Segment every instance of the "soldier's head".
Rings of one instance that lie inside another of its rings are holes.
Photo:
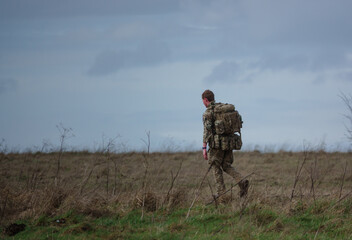
[[[203,104],[207,107],[211,102],[215,100],[214,93],[210,90],[205,90],[202,95]]]

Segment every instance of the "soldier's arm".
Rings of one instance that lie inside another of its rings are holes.
[[[209,139],[211,136],[211,129],[212,125],[211,116],[209,113],[205,112],[203,115],[203,124],[204,128],[203,135],[203,156],[205,160],[208,160],[206,146],[207,148],[207,143]]]
[[[210,137],[211,137],[212,131],[212,123],[211,114],[209,112],[205,112],[203,115],[203,124],[204,128],[203,133],[203,143],[207,143],[208,142]]]

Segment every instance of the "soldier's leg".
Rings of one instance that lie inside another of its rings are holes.
[[[223,154],[221,150],[211,149],[209,151],[209,164],[212,164],[212,167],[214,176],[216,183],[217,194],[220,195],[225,192],[225,186],[223,178],[223,173],[221,163],[222,158]]]
[[[228,174],[234,178],[236,182],[238,182],[242,179],[242,175],[237,171],[236,170],[232,165],[233,161],[233,155],[232,150],[228,151],[225,151],[224,154],[224,159],[222,163],[222,169]]]
[[[217,194],[220,195],[225,192],[225,186],[223,178],[223,174],[220,165],[215,165],[217,164],[213,165],[213,172],[216,182],[216,184]]]
[[[246,179],[243,179],[243,176],[238,172],[235,169],[231,164],[233,163],[233,155],[232,150],[230,151],[226,151],[225,153],[224,160],[222,164],[222,167],[224,171],[235,179],[236,183],[238,183],[238,184],[240,188],[240,197],[242,197],[246,195],[248,191],[249,183],[250,182]]]

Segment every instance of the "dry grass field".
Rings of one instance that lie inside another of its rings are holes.
[[[187,218],[186,213],[189,213],[190,218],[198,216],[200,209],[212,209],[220,214],[233,214],[239,218],[251,215],[255,209],[269,209],[276,214],[290,216],[311,209],[323,217],[325,212],[340,214],[351,214],[352,198],[352,153],[330,153],[322,151],[263,153],[257,151],[245,152],[234,152],[234,167],[250,180],[250,189],[247,197],[241,200],[238,195],[239,190],[238,186],[231,187],[235,182],[228,175],[224,174],[226,186],[229,190],[226,195],[227,203],[218,206],[217,201],[210,204],[215,186],[212,170],[207,174],[209,165],[202,157],[201,152],[159,153],[143,153],[133,152],[116,154],[110,153],[65,152],[61,157],[60,153],[44,153],[0,154],[0,215],[2,229],[14,222],[26,222],[36,227],[43,217],[65,216],[69,211],[95,219],[117,215],[123,216],[137,210],[138,219],[149,219],[152,214],[168,214],[183,209],[183,215],[176,217],[181,221]],[[277,227],[280,236],[285,237],[285,231],[290,232],[293,227],[286,229],[283,223],[271,223],[269,215],[269,222],[259,218],[254,221],[263,221],[260,227],[270,223]],[[321,224],[309,231],[313,236],[320,231],[324,231]],[[352,229],[344,231],[342,236],[352,236]],[[254,237],[244,237],[241,239],[261,239]],[[342,217],[338,215],[335,221],[342,221]],[[60,159],[60,167],[58,172],[58,159]],[[178,229],[178,234],[186,230]],[[190,207],[196,197],[195,204]],[[351,225],[351,217],[347,222]],[[249,222],[254,220],[250,217]]]

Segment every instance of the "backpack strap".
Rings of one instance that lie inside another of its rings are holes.
[[[215,107],[215,103],[210,106],[211,108],[210,112],[211,110],[212,122],[212,131],[213,137],[214,137],[216,133],[215,130],[215,110],[214,112]]]

